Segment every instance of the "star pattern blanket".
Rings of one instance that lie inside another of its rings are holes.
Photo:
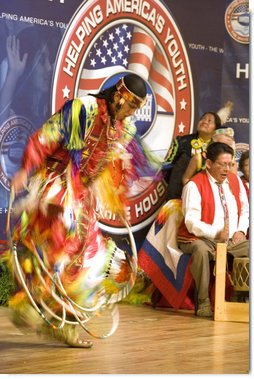
[[[178,228],[183,217],[181,207],[181,199],[175,199],[167,202],[161,209],[158,215],[152,225],[142,245],[138,255],[139,265],[150,278],[155,285],[166,300],[169,306],[177,309],[184,305],[185,299],[193,281],[190,271],[190,255],[183,254],[178,248],[176,239]]]

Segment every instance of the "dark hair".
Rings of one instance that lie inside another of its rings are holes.
[[[212,111],[208,111],[204,113],[200,118],[201,120],[205,115],[209,114],[213,115],[215,120],[215,126],[216,124],[215,130],[222,128],[221,124],[221,120],[217,113]]]
[[[131,73],[124,76],[124,82],[127,88],[136,95],[142,98],[143,98],[146,96],[147,92],[145,83],[143,79],[139,76]]]
[[[142,98],[144,98],[145,97],[147,93],[145,81],[138,75],[130,73],[124,76],[124,83],[127,88],[136,95]],[[117,90],[116,85],[106,88],[106,89],[95,95],[94,96],[99,98],[103,98],[107,101],[109,102],[113,102],[113,96],[114,94]]]
[[[91,95],[95,97],[105,99],[107,102],[112,103],[113,101],[113,97],[115,92],[117,91],[116,86],[116,85],[110,87],[105,89],[97,94],[90,94],[89,92],[89,95]]]
[[[244,162],[248,159],[249,159],[249,150],[245,150],[247,151],[244,151],[241,155],[239,162],[239,167],[240,171],[244,172],[243,171]]]
[[[219,142],[213,142],[207,146],[206,158],[212,160],[210,161],[215,162],[219,155],[227,153],[232,155],[233,158],[234,156],[234,150],[227,144]]]

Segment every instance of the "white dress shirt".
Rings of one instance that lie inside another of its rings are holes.
[[[182,196],[182,208],[185,219],[185,223],[188,231],[198,237],[204,237],[213,240],[218,233],[224,228],[225,219],[223,206],[220,198],[218,186],[215,179],[211,176],[207,170],[205,170],[212,188],[215,204],[215,211],[213,224],[211,225],[201,221],[201,196],[196,184],[192,181],[189,182],[184,186]],[[229,219],[229,238],[231,238],[235,232],[240,231],[246,233],[249,226],[249,204],[245,188],[240,178],[238,178],[240,189],[241,215],[238,222],[238,213],[237,204],[234,196],[230,189],[228,179],[225,180],[222,184],[228,209]]]

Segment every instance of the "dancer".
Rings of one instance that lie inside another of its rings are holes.
[[[154,175],[158,169],[155,162],[148,160],[139,142],[134,138],[135,128],[130,118],[146,101],[146,85],[142,78],[135,74],[128,73],[119,80],[116,85],[108,88],[96,95],[90,95],[68,101],[31,137],[25,149],[21,168],[12,178],[12,186],[17,198],[22,189],[27,189],[28,194],[15,201],[13,215],[17,217],[17,222],[13,228],[11,238],[16,270],[23,270],[24,282],[8,304],[15,310],[15,315],[44,333],[48,333],[72,347],[92,347],[92,341],[82,341],[76,331],[77,320],[82,327],[94,316],[126,296],[134,285],[137,267],[135,251],[131,254],[118,248],[110,237],[103,236],[98,227],[98,209],[111,212],[121,219],[125,220],[126,193],[132,181],[139,178],[142,171],[145,176]],[[76,322],[64,324],[65,312]],[[40,312],[47,323],[34,322]],[[36,309],[36,313],[29,305],[29,293]],[[23,288],[27,287],[30,292],[25,292]],[[53,321],[58,318],[58,322]]]

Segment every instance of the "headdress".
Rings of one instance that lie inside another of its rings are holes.
[[[233,102],[229,101],[227,101],[222,108],[221,108],[217,111],[217,115],[220,117],[221,121],[221,125],[224,125],[227,121],[227,120],[231,113],[233,108]]]
[[[130,102],[134,103],[138,108],[140,108],[145,104],[146,100],[146,96],[142,97],[141,97],[137,95],[128,88],[127,87],[124,80],[124,77],[123,77],[117,82],[116,86],[117,90],[121,95],[124,100]]]

